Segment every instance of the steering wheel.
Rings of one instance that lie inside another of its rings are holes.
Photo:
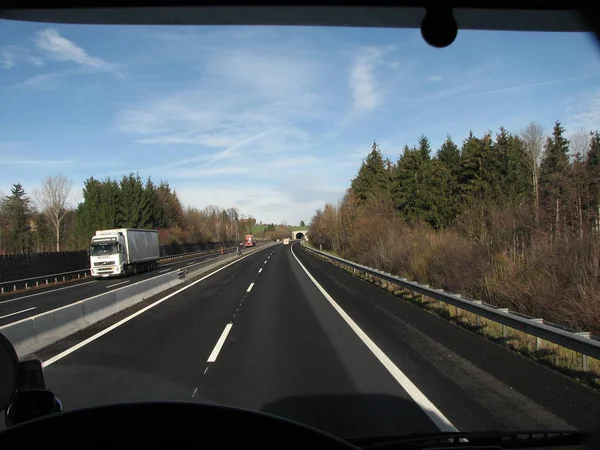
[[[294,449],[321,448],[337,450],[357,450],[358,448],[343,440],[313,428],[269,414],[234,407],[194,402],[137,402],[95,407],[54,414],[17,425],[0,433],[0,448],[33,448],[32,446],[45,446],[51,443],[82,446],[105,444],[111,446],[131,442],[137,447],[149,445],[153,448],[164,443],[172,449],[174,442],[197,443],[197,447],[226,448],[258,447],[264,449]],[[81,436],[85,441],[74,442]],[[71,436],[75,439],[69,443]]]

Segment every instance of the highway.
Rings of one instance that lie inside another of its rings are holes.
[[[167,272],[184,268],[190,268],[199,263],[218,258],[219,253],[212,253],[166,261],[155,271],[143,273],[134,276],[110,278],[98,280],[88,277],[70,283],[61,283],[27,291],[20,291],[0,296],[0,326],[81,300],[100,294],[108,290],[117,288],[163,274]],[[224,253],[228,254],[235,251],[235,248],[229,248]]]
[[[116,402],[167,399],[227,404],[269,412],[305,423],[342,437],[453,430],[596,429],[600,418],[600,395],[593,390],[381,290],[307,253],[299,244],[271,246],[240,259],[197,282],[170,293],[163,302],[146,305],[134,317],[130,311],[47,348],[38,355],[44,360],[47,385],[58,395],[67,410]]]

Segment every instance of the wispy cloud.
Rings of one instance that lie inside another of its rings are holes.
[[[12,85],[11,88],[25,88],[40,89],[47,88],[52,86],[56,86],[58,81],[70,75],[70,72],[52,72],[54,73],[49,73],[37,75],[29,78],[21,82]]]
[[[80,65],[100,70],[112,71],[116,70],[116,66],[99,57],[95,57],[90,55],[82,48],[73,42],[65,38],[54,28],[48,28],[36,33],[34,40],[36,47],[45,53],[46,58],[58,61],[68,61],[76,63]]]
[[[349,79],[349,83],[352,93],[354,110],[360,112],[367,111],[371,111],[377,107],[381,99],[376,83],[374,73],[382,54],[381,50],[374,48],[365,48],[357,55],[354,63],[350,70]]]
[[[291,54],[287,48],[268,41],[264,47],[255,43],[250,46],[224,48],[217,55],[211,47],[201,54],[204,62],[203,83],[196,88],[166,93],[122,109],[116,116],[115,125],[120,131],[129,134],[141,148],[159,145],[179,150],[171,153],[170,161],[139,170],[143,172],[164,172],[173,178],[212,177],[218,174],[245,174],[248,170],[228,168],[232,166],[243,167],[254,166],[256,159],[269,160],[271,169],[266,169],[263,162],[259,171],[253,169],[254,173],[264,175],[266,170],[288,170],[284,162],[291,153],[305,151],[310,136],[304,129],[317,122],[325,115],[320,103],[317,64],[311,58]]]
[[[431,75],[428,77],[428,81],[435,83],[440,82],[443,80],[443,76],[441,75]]]
[[[13,45],[11,45],[0,48],[0,65],[5,69],[10,69],[21,63],[29,64],[35,66],[40,67],[44,65],[43,61],[40,57],[30,54],[29,50],[26,47]]]
[[[567,82],[572,81],[580,80],[588,78],[596,77],[600,76],[600,72],[596,73],[578,76],[565,78],[554,80],[533,83],[486,91],[467,94],[456,97],[458,99],[464,99],[479,96],[515,91],[532,88]]]
[[[385,68],[396,70],[402,65],[397,61],[387,62],[384,57],[391,52],[396,49],[396,46],[378,47],[370,46],[359,48],[355,54],[353,63],[349,69],[348,80],[352,98],[352,109],[348,115],[341,120],[341,125],[346,125],[366,113],[372,112],[382,106],[383,100],[385,97],[385,91],[387,88],[379,77],[379,73]]]
[[[571,103],[573,104],[567,108],[567,116],[565,122],[565,128],[572,131],[579,129],[594,130],[600,129],[600,89],[595,90],[581,95]]]

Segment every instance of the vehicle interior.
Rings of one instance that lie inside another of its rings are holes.
[[[227,448],[255,446],[262,448],[400,449],[429,448],[497,449],[504,448],[600,448],[600,439],[595,430],[550,432],[533,434],[499,432],[481,433],[442,432],[425,435],[377,436],[345,440],[305,425],[270,414],[222,405],[194,402],[132,402],[65,412],[60,401],[61,393],[47,390],[41,360],[20,361],[10,342],[0,334],[0,407],[4,409],[8,428],[0,433],[0,447],[9,448],[54,445],[71,447],[115,445],[156,446],[185,444],[202,448]],[[27,0],[3,0],[0,4],[0,20],[68,24],[107,24],[116,26],[128,24],[179,25],[280,25],[295,26],[407,28],[420,29],[422,37],[430,46],[440,49],[451,46],[462,30],[502,30],[570,32],[594,32],[600,44],[600,6],[591,2],[550,3],[529,1],[515,2],[452,2],[436,5],[432,2],[384,1],[360,1],[345,4],[337,1],[307,2],[300,1],[255,3],[226,0],[211,2],[148,0],[96,1],[58,0],[46,6]]]

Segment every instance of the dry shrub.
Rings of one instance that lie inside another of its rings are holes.
[[[382,268],[386,266],[385,261],[386,255],[378,255],[378,251],[384,242],[388,240],[389,236],[394,230],[394,225],[392,220],[374,216],[364,216],[355,220],[352,230],[349,234],[348,243],[348,249],[343,255],[361,264],[370,265],[375,265]]]
[[[566,325],[578,329],[600,333],[600,279],[598,272],[599,245],[596,239],[565,239],[551,240],[547,238],[535,238],[529,247],[519,254],[506,251],[496,256],[491,268],[485,278],[486,300],[503,307],[508,307],[514,310],[543,318],[549,321]]]
[[[328,221],[323,220],[333,230],[344,257],[400,276],[486,301],[496,305],[600,335],[600,236],[586,236],[582,238],[569,235],[557,237],[534,231],[531,212],[525,205],[511,208],[481,205],[468,209],[460,218],[455,229],[435,231],[426,225],[409,225],[395,213],[388,201],[374,198],[358,208],[347,200]]]
[[[429,279],[432,285],[457,293],[465,294],[476,297],[482,296],[483,290],[483,284],[484,276],[490,265],[489,257],[485,248],[472,243],[466,238],[455,231],[450,230],[438,234],[437,239],[438,243],[435,247],[435,253],[431,256],[428,266]]]
[[[428,266],[436,250],[435,245],[436,245],[434,233],[424,225],[423,228],[418,227],[408,228],[402,235],[397,237],[397,251],[393,263],[396,272],[405,275],[409,278],[424,283],[428,283],[429,279]]]

